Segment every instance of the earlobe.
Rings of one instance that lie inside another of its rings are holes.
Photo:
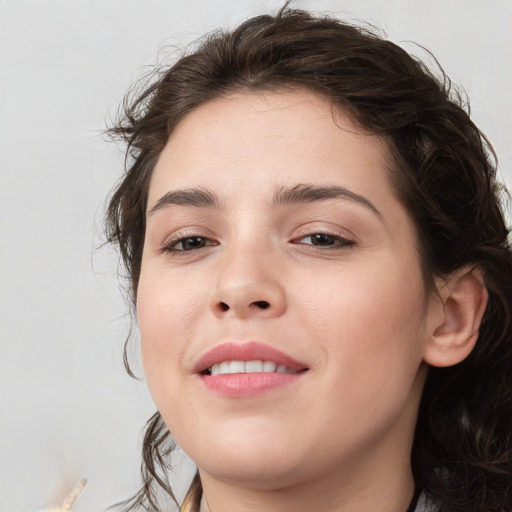
[[[429,365],[440,367],[452,366],[464,360],[473,349],[477,340],[479,328],[487,305],[488,295],[481,270],[477,267],[470,266],[460,269],[438,283],[439,301],[435,306],[438,311],[442,308],[440,314],[435,315],[429,329],[424,351],[424,359]]]

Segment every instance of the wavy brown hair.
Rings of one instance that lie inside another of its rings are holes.
[[[420,254],[426,287],[432,291],[433,279],[468,265],[478,266],[483,272],[489,300],[475,349],[461,364],[446,368],[430,368],[419,412],[411,460],[416,483],[443,512],[487,512],[512,510],[512,258],[496,180],[496,159],[489,142],[469,118],[466,98],[455,90],[440,67],[435,72],[395,44],[369,30],[327,17],[316,17],[304,11],[284,8],[276,16],[264,15],[250,19],[232,31],[211,33],[170,67],[158,71],[144,88],[128,94],[120,120],[109,132],[127,144],[126,173],[110,198],[106,218],[107,238],[118,246],[131,283],[131,296],[135,305],[142,257],[148,187],[155,164],[177,122],[200,105],[239,90],[277,90],[290,87],[315,91],[349,114],[355,122],[386,140],[395,161],[388,172],[398,195],[416,224],[420,243]],[[174,499],[167,477],[173,445],[169,432],[158,412],[147,423],[143,447],[143,487],[130,503],[129,509],[160,510],[158,495],[160,491]],[[188,510],[197,509],[201,493],[200,481],[197,475],[186,499]]]

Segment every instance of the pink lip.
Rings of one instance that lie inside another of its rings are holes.
[[[214,348],[205,354],[195,366],[195,371],[209,391],[221,396],[231,398],[241,398],[255,396],[297,381],[306,373],[307,366],[280,351],[262,343],[252,341],[244,344],[231,342],[225,343]],[[297,373],[283,373],[271,372],[212,375],[204,372],[214,364],[232,360],[241,361],[251,361],[256,360],[271,361],[297,371]]]
[[[272,361],[279,365],[284,365],[294,370],[302,370],[307,368],[307,366],[284,353],[274,348],[260,342],[253,341],[244,343],[227,342],[217,346],[206,353],[197,363],[194,367],[194,373],[202,373],[214,364],[226,361],[251,361],[255,360]]]

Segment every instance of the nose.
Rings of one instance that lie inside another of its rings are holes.
[[[286,297],[283,282],[283,274],[278,271],[279,267],[269,254],[263,254],[259,251],[252,251],[247,248],[241,251],[228,251],[218,269],[217,279],[211,302],[211,306],[215,315],[219,317],[225,317],[230,316],[242,319],[257,318],[270,318],[282,315],[286,309]]]

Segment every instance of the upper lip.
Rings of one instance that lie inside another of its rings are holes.
[[[263,343],[255,341],[243,342],[230,342],[223,343],[212,348],[202,356],[194,366],[194,373],[203,373],[215,364],[227,361],[252,361],[257,360],[274,362],[279,365],[284,365],[294,370],[302,370],[308,368],[306,365],[277,349]]]

